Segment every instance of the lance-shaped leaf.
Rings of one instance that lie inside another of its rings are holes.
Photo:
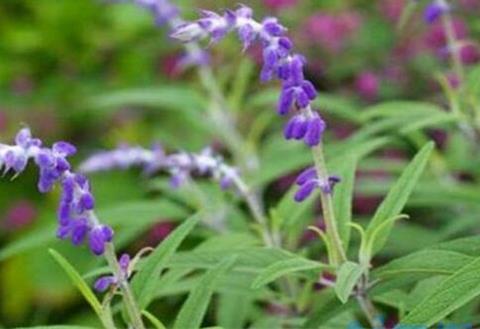
[[[236,260],[235,256],[226,259],[221,262],[214,268],[208,271],[190,293],[187,299],[180,310],[173,327],[175,329],[185,329],[183,328],[195,329],[200,328],[204,316],[206,312],[216,284],[217,284],[219,279],[232,267]]]
[[[152,252],[138,272],[134,277],[132,281],[132,288],[140,306],[142,309],[147,307],[151,300],[154,294],[157,282],[163,267],[164,267],[181,243],[187,236],[203,216],[204,215],[200,213],[193,216],[187,220],[174,231]]]
[[[66,273],[72,282],[77,288],[81,293],[92,308],[99,317],[102,318],[102,306],[86,282],[71,264],[61,254],[54,250],[50,248],[49,252],[57,263],[59,264]]]
[[[342,303],[346,303],[348,300],[355,286],[364,272],[364,268],[360,264],[348,261],[341,265],[337,273],[337,278],[334,289],[335,289],[335,292]]]
[[[426,166],[430,155],[435,145],[431,142],[423,147],[405,169],[400,177],[396,182],[378,208],[373,218],[369,224],[367,230],[367,235],[372,235],[376,228],[389,219],[395,217],[400,214],[414,188]],[[380,250],[385,244],[387,240],[394,223],[392,221],[388,226],[383,228],[382,235],[376,238],[373,247],[372,255]]]
[[[431,326],[443,319],[451,313],[467,303],[476,297],[480,295],[480,277],[478,273],[480,273],[480,257],[479,257],[458,270],[439,284],[433,292],[427,296],[401,321],[402,325],[420,325]]]
[[[274,263],[263,270],[256,278],[252,284],[252,288],[256,289],[273,281],[282,276],[296,272],[302,271],[313,270],[319,270],[326,267],[326,265],[319,262],[313,261],[300,257],[296,257],[291,259],[286,260],[282,260]]]

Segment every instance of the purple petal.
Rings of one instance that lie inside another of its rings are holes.
[[[304,137],[304,141],[307,145],[311,147],[315,146],[319,144],[321,140],[321,138],[325,129],[325,122],[318,116],[310,120],[308,124],[307,131]]]
[[[130,263],[131,260],[129,255],[125,253],[124,255],[123,253],[119,260],[119,264],[121,269],[122,269],[123,273],[128,273],[128,270]]]
[[[86,219],[82,218],[83,219],[78,219],[73,221],[71,227],[71,239],[73,244],[76,245],[80,245],[84,240],[89,230],[89,228],[88,223]]]
[[[96,226],[90,231],[89,240],[89,247],[92,252],[96,255],[98,256],[103,254],[105,250],[105,243],[106,243],[103,232],[102,231],[102,227],[100,226]]]
[[[77,151],[75,146],[67,142],[62,141],[54,143],[52,149],[52,150],[57,153],[67,156],[70,156],[75,154],[76,152]]]
[[[295,181],[297,185],[302,185],[306,183],[307,181],[318,178],[317,177],[317,175],[315,167],[311,167],[306,169],[297,177],[296,181]]]
[[[280,96],[277,108],[277,112],[281,115],[287,115],[289,111],[293,104],[294,95],[295,91],[293,88],[283,88]]]
[[[318,187],[318,184],[316,180],[310,180],[301,186],[294,196],[294,200],[298,202],[301,202],[310,196],[314,189]]]
[[[116,281],[115,277],[111,276],[103,276],[96,280],[96,281],[94,284],[94,289],[99,292],[103,292],[107,290],[110,286],[116,283]]]

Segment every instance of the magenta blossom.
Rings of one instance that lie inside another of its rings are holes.
[[[384,1],[379,1],[378,6],[378,8],[380,12],[385,18],[393,23],[397,22],[400,18],[404,9],[405,4],[405,0],[382,0]]]
[[[345,12],[338,15],[334,15],[321,13],[316,14],[310,17],[306,23],[304,29],[307,39],[317,43],[330,52],[336,53],[342,50],[345,44],[355,33],[360,27],[362,23],[362,18],[357,12]]]
[[[425,45],[429,48],[435,50],[433,51],[438,51],[438,49],[445,48],[447,45],[447,40],[444,27],[441,22],[437,22],[432,24],[424,38]],[[459,40],[466,38],[468,34],[467,28],[465,24],[462,20],[457,19],[453,19],[453,28],[456,39]]]
[[[473,64],[477,63],[480,59],[480,48],[475,44],[470,43],[466,43],[460,46],[460,57],[463,63],[466,64]]]
[[[379,85],[380,84],[378,76],[374,72],[366,71],[361,73],[357,78],[355,84],[355,88],[359,95],[363,98],[368,101],[372,101],[376,99],[378,95]]]
[[[296,0],[263,0],[263,4],[270,9],[275,10],[281,10],[290,7],[294,6],[300,1]]]
[[[32,223],[36,219],[38,215],[37,210],[35,206],[31,201],[27,200],[19,200],[21,201],[14,202],[7,211],[7,212],[4,218],[4,225],[7,230],[17,230],[25,227]]]

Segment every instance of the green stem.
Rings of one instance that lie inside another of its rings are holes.
[[[326,235],[329,240],[332,251],[333,265],[339,265],[347,260],[345,251],[339,234],[334,212],[332,196],[331,193],[326,193],[321,191],[320,195],[322,206],[323,217],[326,227]],[[313,157],[318,178],[323,181],[327,182],[329,177],[324,157],[322,142],[320,144],[312,148]]]
[[[234,156],[236,163],[240,165],[241,168],[247,171],[255,170],[258,166],[258,159],[248,146],[246,142],[238,131],[233,119],[225,97],[221,91],[210,66],[203,65],[198,67],[198,75],[203,86],[209,93],[214,101],[209,107],[208,105],[209,116],[219,130],[227,145]],[[193,53],[201,50],[195,43],[185,44],[186,50]]]
[[[122,292],[124,304],[126,308],[128,314],[131,321],[132,328],[137,329],[145,329],[142,319],[141,314],[127,280],[123,280],[119,286]],[[122,277],[122,272],[115,253],[114,248],[112,243],[108,243],[106,248],[105,255],[106,260],[113,272],[116,277]]]
[[[255,220],[259,224],[264,244],[268,247],[273,247],[278,246],[275,238],[271,235],[270,229],[268,225],[268,221],[264,213],[260,204],[255,195],[249,188],[246,184],[239,176],[234,176],[234,183],[243,197],[251,213]]]
[[[447,12],[442,15],[442,22],[445,32],[447,40],[447,46],[451,54],[451,58],[453,69],[460,82],[464,82],[464,71],[460,55],[460,50],[458,46],[458,43],[456,39],[455,32],[452,20],[451,14]]]

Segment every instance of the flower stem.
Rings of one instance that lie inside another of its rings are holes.
[[[258,160],[255,154],[247,147],[246,142],[238,131],[235,125],[225,97],[221,91],[213,73],[211,68],[207,65],[198,65],[198,75],[203,86],[209,93],[214,102],[208,108],[210,118],[216,125],[230,150],[233,154],[237,163],[243,170],[250,171],[258,167]],[[201,51],[200,47],[195,43],[187,43],[185,46],[187,52],[194,54]]]
[[[255,195],[249,188],[245,182],[237,175],[234,178],[234,183],[243,197],[251,213],[255,220],[259,224],[261,231],[262,237],[264,244],[268,247],[273,247],[278,246],[276,240],[272,235],[269,228],[267,219],[264,213],[260,204]]]
[[[123,280],[119,286],[122,292],[124,304],[126,308],[128,314],[131,321],[132,328],[137,329],[145,329],[142,319],[141,314],[127,280]],[[121,270],[120,266],[117,260],[113,244],[109,242],[106,247],[105,256],[106,260],[113,272],[116,277],[122,277]]]
[[[329,240],[331,248],[333,249],[331,252],[334,264],[332,264],[337,266],[347,260],[344,248],[339,234],[334,212],[332,196],[331,193],[326,193],[321,190],[320,197],[321,199],[323,216],[326,227],[326,235]],[[328,181],[328,173],[324,157],[322,142],[320,144],[312,148],[312,152],[317,173],[318,178],[324,181]]]
[[[446,35],[447,41],[447,45],[448,49],[451,54],[451,60],[453,69],[456,75],[460,82],[463,82],[465,74],[464,73],[464,69],[462,64],[460,51],[457,40],[456,41],[455,31],[453,23],[451,13],[447,12],[442,15],[442,22],[444,30]]]

